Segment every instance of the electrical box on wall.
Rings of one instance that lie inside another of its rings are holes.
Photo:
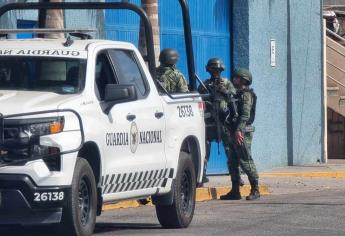
[[[270,44],[270,56],[271,66],[274,67],[276,66],[276,41],[275,39],[271,39]]]

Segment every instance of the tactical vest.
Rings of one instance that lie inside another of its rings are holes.
[[[218,120],[220,123],[219,125],[223,126],[227,113],[226,115],[228,108],[228,97],[220,93],[215,91],[214,81],[212,79],[208,79],[204,81],[205,86],[209,92],[210,96],[204,99],[206,103],[205,117],[206,131],[206,135],[208,140],[215,140],[217,139],[216,122],[216,113],[215,102],[216,96],[219,101]],[[234,88],[229,85],[230,81],[226,79],[222,78],[221,84],[222,83],[224,83],[224,86],[229,89]],[[199,92],[204,93],[206,92],[204,88],[203,87],[199,87]]]
[[[252,102],[252,107],[250,113],[250,117],[247,123],[248,124],[250,125],[253,124],[253,123],[255,119],[256,107],[257,97],[254,91],[252,90],[254,89],[251,89],[249,90],[252,95],[253,103]]]
[[[247,122],[246,124],[249,125],[253,124],[254,120],[255,120],[256,106],[257,97],[253,89],[250,89],[245,91],[248,92],[251,94],[252,100],[252,106],[250,112],[250,117]],[[243,93],[240,92],[238,98],[237,106],[239,107],[243,105],[242,103],[243,99]],[[240,113],[239,115],[241,115]]]
[[[210,102],[214,103],[215,96],[216,98],[217,96],[219,100],[220,98],[220,108],[222,111],[227,110],[229,97],[227,97],[220,93],[215,94],[215,88],[214,81],[211,79],[209,79],[205,81],[205,85],[211,95],[209,99]],[[223,83],[223,87],[224,86],[228,89],[230,93],[235,93],[234,87],[232,85],[230,81],[224,78],[221,78],[221,83]]]

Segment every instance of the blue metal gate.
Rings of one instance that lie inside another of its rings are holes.
[[[193,38],[193,42],[196,72],[203,80],[207,79],[209,75],[205,70],[205,65],[210,57],[219,57],[223,59],[227,69],[222,76],[226,77],[230,76],[231,49],[230,20],[230,4],[231,0],[189,0]],[[181,11],[178,1],[159,0],[159,19],[161,39],[161,48],[171,47],[177,49],[181,55],[178,66],[185,75],[188,74],[185,51]],[[139,17],[134,14],[122,11],[106,11],[106,38],[111,39],[129,41],[138,46]],[[209,174],[220,174],[228,172],[224,150],[221,144],[221,150],[219,158],[218,156],[217,145],[213,142],[211,150],[211,156],[208,171]],[[131,3],[140,4],[140,0],[132,0]]]
[[[207,79],[209,75],[205,70],[205,66],[209,58],[216,57],[222,58],[228,69],[224,72],[223,76],[230,77],[230,51],[231,47],[230,28],[230,0],[189,0],[190,13],[193,37],[193,41],[196,72],[203,80]],[[187,68],[183,35],[182,17],[178,1],[171,1],[161,0],[159,3],[159,17],[161,37],[161,48],[170,47],[178,49],[181,55],[181,59],[178,66],[184,74],[188,73]],[[227,173],[226,157],[224,152],[223,145],[220,145],[221,150],[219,158],[216,143],[212,143],[210,160],[207,173],[212,174],[218,174]]]
[[[38,24],[38,22],[37,21],[29,20],[17,20],[17,29],[25,29],[36,28]],[[33,34],[28,33],[26,34],[17,34],[17,38],[33,38]]]
[[[105,10],[105,34],[107,39],[122,41],[130,42],[137,46],[138,46],[139,36],[139,25],[140,19],[138,15],[130,11],[126,10]],[[135,4],[140,5],[140,0],[131,0],[130,2]],[[122,2],[119,0],[116,1],[112,0],[106,0],[106,2]]]

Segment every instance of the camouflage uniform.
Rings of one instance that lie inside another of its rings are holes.
[[[251,146],[253,135],[253,128],[247,123],[250,117],[251,110],[253,105],[253,96],[250,90],[245,91],[239,91],[238,94],[239,104],[238,109],[239,117],[235,124],[231,125],[230,129],[228,129],[229,133],[227,133],[229,139],[224,139],[229,141],[228,145],[223,145],[231,148],[228,150],[229,154],[228,164],[231,176],[232,181],[235,185],[239,184],[240,179],[240,175],[239,166],[246,174],[251,184],[258,181],[258,176],[257,172],[256,167],[252,158],[251,151]],[[234,138],[235,136],[234,134],[236,130],[240,130],[244,135],[244,146],[240,147],[236,143]],[[240,149],[242,148],[247,150]]]
[[[226,135],[230,138],[224,140],[230,142],[223,146],[230,147],[227,151],[228,155],[228,163],[232,184],[232,189],[228,194],[221,196],[221,200],[238,200],[242,198],[239,190],[240,182],[240,175],[239,166],[245,172],[251,185],[251,190],[250,195],[245,198],[248,200],[252,200],[260,198],[258,182],[259,177],[251,154],[251,145],[253,137],[254,127],[251,126],[254,120],[255,114],[256,96],[253,90],[248,88],[252,81],[252,75],[247,69],[239,69],[235,71],[234,76],[239,80],[246,81],[246,86],[239,89],[238,88],[236,97],[238,100],[238,117],[235,121],[227,123],[229,124]],[[242,146],[236,143],[236,131],[240,131],[244,137]]]
[[[177,69],[175,65],[161,65],[156,69],[157,79],[166,90],[170,93],[180,93],[189,92],[188,87],[185,79],[182,73]]]
[[[205,159],[206,163],[204,168],[208,168],[207,167],[207,163],[210,157],[210,147],[212,141],[217,141],[217,132],[216,123],[213,110],[215,101],[214,100],[216,96],[219,96],[219,120],[221,127],[221,138],[223,142],[226,151],[227,157],[229,157],[230,143],[229,136],[230,132],[224,124],[226,114],[222,111],[226,111],[229,107],[230,97],[236,95],[236,90],[233,85],[231,81],[225,78],[221,78],[217,83],[216,87],[223,87],[224,89],[222,92],[216,91],[215,86],[216,79],[211,78],[204,81],[204,85],[210,93],[210,97],[205,99],[206,107],[206,113],[211,115],[205,119],[206,127],[206,155]],[[199,93],[206,93],[205,88],[200,85],[198,89]],[[206,173],[206,169],[204,170],[205,174]]]

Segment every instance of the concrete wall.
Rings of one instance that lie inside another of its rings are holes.
[[[291,164],[303,164],[316,163],[322,154],[322,136],[321,121],[323,120],[321,111],[322,71],[321,23],[320,12],[321,2],[314,0],[306,0],[302,1],[294,0],[263,0],[259,1],[251,0],[246,1],[234,0],[233,7],[233,62],[235,67],[241,66],[245,67],[249,66],[254,78],[253,87],[258,95],[257,114],[255,123],[256,129],[252,150],[254,158],[260,170]],[[276,39],[276,66],[272,67],[270,63],[270,39]]]
[[[322,69],[323,65],[322,60],[322,36],[320,12],[322,7],[320,1],[314,0],[306,0],[302,1],[296,0],[290,0],[290,24],[291,52],[291,80],[292,91],[291,95],[293,127],[293,164],[303,164],[312,163],[321,160],[322,146],[322,123],[323,119],[322,112]]]

